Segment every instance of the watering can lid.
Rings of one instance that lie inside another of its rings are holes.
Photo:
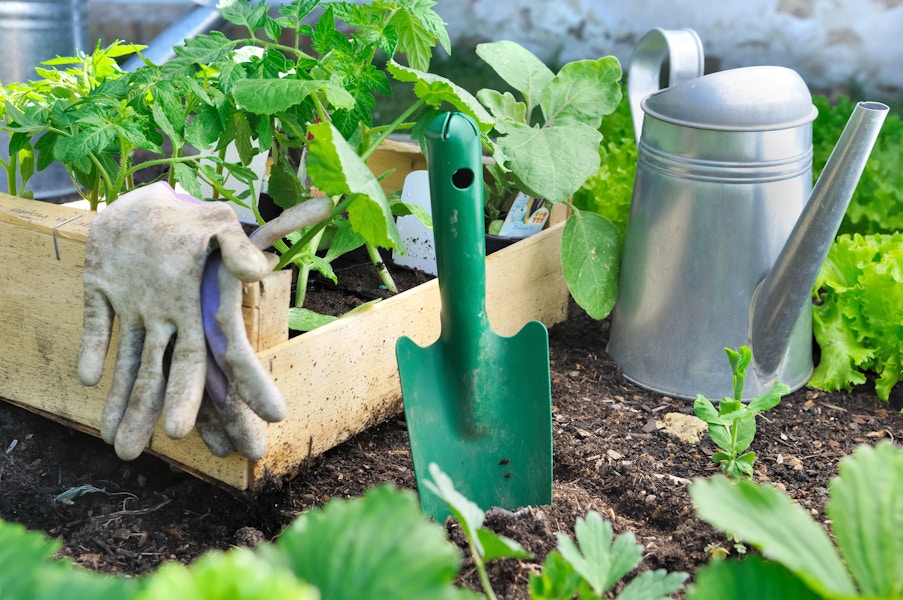
[[[735,131],[758,131],[791,128],[811,122],[817,115],[817,110],[813,105],[810,91],[798,73],[788,68],[773,66],[757,66],[721,71],[690,80],[648,96],[642,103],[643,110],[649,116],[669,123],[703,129]]]

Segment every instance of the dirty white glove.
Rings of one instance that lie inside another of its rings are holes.
[[[221,253],[215,251],[208,260],[202,282],[202,312],[208,350],[208,362],[205,397],[198,414],[196,425],[199,433],[210,451],[217,456],[227,456],[235,451],[248,459],[259,459],[263,454],[266,446],[265,423],[252,411],[253,401],[244,397],[248,389],[231,365],[236,362],[256,360],[250,344],[233,344],[229,340],[245,336],[241,310],[242,284],[223,263]],[[251,242],[262,251],[292,232],[320,221],[328,216],[333,206],[327,197],[309,200],[284,212],[252,233]]]
[[[127,460],[137,457],[145,448],[162,413],[164,433],[173,438],[185,437],[194,426],[203,395],[208,359],[201,309],[201,279],[210,254],[219,249],[224,267],[237,282],[257,282],[272,270],[277,258],[262,252],[248,240],[232,210],[224,204],[184,202],[166,183],[158,183],[124,194],[93,220],[86,249],[84,281],[85,316],[78,370],[82,383],[93,386],[100,380],[111,337],[114,314],[119,317],[118,350],[110,389],[101,420],[101,437],[115,446],[118,456]],[[245,337],[239,302],[237,322],[224,325],[227,347],[225,359],[239,395],[261,419],[280,421],[287,411],[284,398],[261,366]]]

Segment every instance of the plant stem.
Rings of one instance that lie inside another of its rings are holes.
[[[380,279],[389,291],[394,294],[398,294],[398,289],[379,253],[378,248],[367,241],[365,247],[372,263],[375,267],[380,278]]]
[[[418,109],[425,104],[425,100],[419,99],[400,115],[391,123],[383,128],[375,139],[368,144],[361,155],[361,159],[366,162],[369,157],[375,150],[389,135],[402,126],[409,117]]]
[[[495,594],[488,577],[485,567],[485,563],[479,555],[471,540],[468,540],[469,542],[471,554],[474,560],[474,565],[477,571],[479,579],[486,595],[489,600],[497,600],[497,596]]]

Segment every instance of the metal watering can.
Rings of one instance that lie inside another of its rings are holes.
[[[777,379],[796,390],[807,382],[813,369],[810,294],[889,108],[877,102],[859,102],[816,185],[812,188],[812,121],[818,116],[807,87],[796,71],[774,66],[741,68],[702,76],[703,46],[694,30],[655,30],[642,37],[629,64],[628,91],[638,143],[638,163],[620,270],[619,295],[613,311],[608,352],[620,366],[625,377],[646,388],[676,397],[693,398],[700,393],[713,398],[733,395],[733,385],[724,347],[750,346],[754,361],[746,376],[745,400],[767,391]],[[659,91],[660,72],[668,57],[670,87]]]

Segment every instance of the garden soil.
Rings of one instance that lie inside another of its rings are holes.
[[[0,401],[0,516],[61,540],[61,554],[90,570],[134,575],[148,573],[167,561],[190,562],[208,550],[257,544],[274,538],[297,516],[334,498],[358,497],[369,487],[388,482],[400,488],[416,489],[403,413],[298,466],[295,476],[271,483],[259,493],[239,492],[203,482],[147,455],[130,462],[119,461],[112,448],[99,440]],[[711,476],[719,470],[710,460],[714,447],[705,435],[698,441],[677,438],[666,426],[692,414],[692,402],[652,393],[628,382],[605,351],[609,321],[594,321],[572,303],[567,321],[549,329],[553,407],[554,489],[552,504],[513,511],[490,510],[487,526],[522,543],[535,557],[531,560],[504,559],[490,564],[489,574],[500,599],[527,598],[528,579],[556,543],[556,533],[572,535],[575,521],[594,509],[612,522],[616,534],[632,533],[645,548],[641,569],[695,572],[717,546],[735,556],[733,544],[696,517],[687,486],[694,478]],[[829,480],[837,474],[838,462],[859,444],[875,444],[882,439],[903,440],[903,394],[881,403],[870,383],[851,392],[827,393],[804,388],[790,395],[758,421],[759,430],[752,447],[757,453],[755,479],[773,482],[824,524]],[[340,279],[360,293],[322,301],[347,307],[370,298],[367,281],[356,284],[350,273],[339,273]],[[459,584],[477,589],[479,584],[472,565],[464,559]],[[463,536],[455,523],[447,522],[450,540],[464,547]],[[723,376],[731,377],[727,359]]]

